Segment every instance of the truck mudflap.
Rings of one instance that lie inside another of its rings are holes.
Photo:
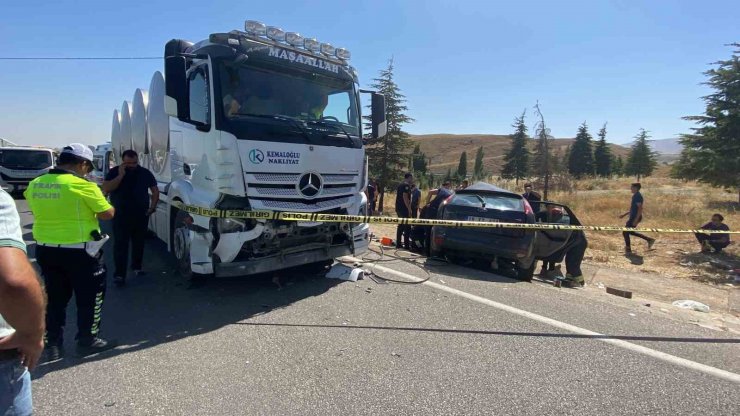
[[[213,265],[214,275],[218,277],[227,277],[244,276],[275,271],[333,259],[349,255],[360,255],[365,253],[369,245],[369,227],[366,223],[352,228],[353,244],[346,244],[330,245],[314,243],[283,250],[281,253],[247,261],[239,261],[227,263],[217,263]]]

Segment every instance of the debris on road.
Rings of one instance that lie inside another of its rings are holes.
[[[447,283],[443,280],[441,279],[440,279],[439,278],[440,283],[445,284]]]
[[[629,316],[635,317],[637,315],[633,313],[628,313]]]
[[[632,292],[630,291],[614,288],[610,287],[606,287],[606,292],[613,295],[623,297],[629,299],[633,298],[632,297]]]
[[[677,300],[672,303],[673,306],[675,306],[686,309],[691,309],[697,311],[706,313],[710,312],[709,306],[699,302],[691,300]]]
[[[326,278],[343,280],[356,282],[364,272],[361,268],[352,268],[340,263],[335,263],[326,274]]]
[[[598,281],[597,286],[600,289],[605,289],[606,286],[603,283],[599,282]]]

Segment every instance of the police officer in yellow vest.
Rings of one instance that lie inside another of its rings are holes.
[[[77,355],[85,356],[113,348],[115,344],[99,337],[102,307],[106,284],[106,272],[99,249],[100,231],[98,220],[111,220],[114,215],[114,209],[105,198],[97,185],[83,178],[93,169],[93,153],[86,145],[74,143],[63,148],[55,169],[33,180],[24,194],[34,216],[33,235],[37,243],[36,258],[43,274],[48,298],[46,318],[46,353],[48,361],[57,360],[63,356],[63,335],[66,318],[66,307],[74,292],[77,306]]]

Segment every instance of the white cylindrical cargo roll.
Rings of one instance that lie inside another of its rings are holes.
[[[169,116],[166,114],[164,105],[165,95],[165,81],[163,76],[158,70],[153,76],[149,87],[148,96],[149,100],[147,108],[147,130],[149,157],[149,164],[152,170],[156,173],[161,173],[166,165],[169,148]]]
[[[124,101],[122,107],[120,114],[121,121],[120,126],[120,137],[121,139],[119,151],[122,153],[126,150],[132,149],[132,141],[131,110],[131,106],[128,101]]]
[[[113,113],[112,127],[111,134],[111,146],[114,156],[116,163],[120,163],[121,132],[120,117],[120,112],[116,109]]]
[[[146,90],[136,89],[133,99],[131,117],[131,132],[133,149],[141,156],[147,153],[147,116],[148,94]]]

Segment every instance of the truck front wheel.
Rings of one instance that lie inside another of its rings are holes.
[[[190,244],[190,232],[189,225],[193,220],[186,212],[178,210],[173,223],[172,232],[172,251],[177,263],[177,270],[182,277],[189,280],[196,280],[204,278],[208,276],[203,274],[193,272],[191,267]]]

